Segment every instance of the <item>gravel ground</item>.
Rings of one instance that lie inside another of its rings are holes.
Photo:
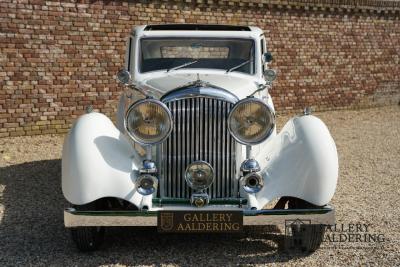
[[[219,235],[158,235],[155,229],[112,228],[108,233],[105,245],[102,250],[88,254],[78,252],[63,226],[62,209],[67,205],[63,199],[60,183],[62,136],[44,136],[9,138],[0,139],[0,266],[17,265],[116,265],[255,265],[274,264],[315,266],[326,265],[336,266],[349,265],[377,265],[392,266],[400,264],[400,209],[398,204],[400,200],[400,106],[392,106],[377,109],[316,113],[328,125],[336,142],[340,159],[340,176],[337,190],[332,203],[336,208],[338,225],[361,224],[369,224],[368,233],[385,239],[381,242],[324,242],[321,249],[310,255],[299,253],[286,253],[279,248],[278,244],[282,243],[282,228],[268,229],[264,228],[247,230],[244,235],[227,236]],[[278,119],[280,128],[288,118],[284,116]],[[331,236],[340,232],[331,232]]]

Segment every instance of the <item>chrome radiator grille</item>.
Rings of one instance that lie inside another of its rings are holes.
[[[170,101],[166,103],[172,113],[174,124],[174,128],[169,138],[162,144],[161,155],[161,185],[160,191],[161,197],[189,198],[191,194],[191,190],[187,185],[185,181],[185,171],[188,165],[193,162],[199,160],[205,161],[211,164],[214,169],[215,179],[213,184],[207,191],[211,198],[219,198],[236,197],[238,188],[236,177],[236,143],[229,133],[227,125],[227,118],[230,110],[234,104],[223,100],[206,97],[193,97]]]

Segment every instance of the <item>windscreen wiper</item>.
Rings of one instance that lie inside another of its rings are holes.
[[[240,68],[241,67],[246,65],[253,61],[254,60],[250,59],[238,65],[226,70],[226,73],[228,73],[235,70]]]
[[[185,63],[172,68],[167,69],[167,72],[174,70],[175,70],[186,67],[187,66],[191,65],[198,62],[198,60],[194,60],[196,61],[187,62]]]

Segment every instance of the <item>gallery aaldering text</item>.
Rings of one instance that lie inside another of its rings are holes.
[[[324,242],[350,242],[371,243],[381,243],[385,241],[385,238],[384,234],[374,233],[370,233],[370,224],[365,224],[352,223],[348,224],[342,224],[328,225],[324,226],[325,230]]]

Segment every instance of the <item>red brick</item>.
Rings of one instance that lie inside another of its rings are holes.
[[[92,105],[113,119],[117,100],[123,88],[115,82],[114,75],[124,64],[125,42],[129,32],[134,26],[149,23],[183,22],[190,23],[212,23],[260,26],[265,32],[268,47],[275,57],[271,66],[278,70],[278,78],[271,91],[278,112],[296,112],[311,104],[315,110],[325,110],[368,107],[395,103],[400,100],[400,70],[398,50],[400,44],[399,1],[343,0],[339,1],[325,0],[308,1],[246,0],[214,1],[186,0],[182,3],[174,0],[156,1],[127,1],[122,5],[117,1],[101,0],[92,2],[88,0],[68,3],[64,1],[25,0],[18,3],[0,3],[0,13],[5,14],[0,21],[0,28],[5,29],[0,36],[0,123],[2,131],[0,137],[12,135],[31,135],[45,133],[65,133],[75,118],[84,113],[86,105]],[[339,10],[340,5],[347,5],[343,12]],[[386,9],[391,11],[386,13],[378,11]]]

